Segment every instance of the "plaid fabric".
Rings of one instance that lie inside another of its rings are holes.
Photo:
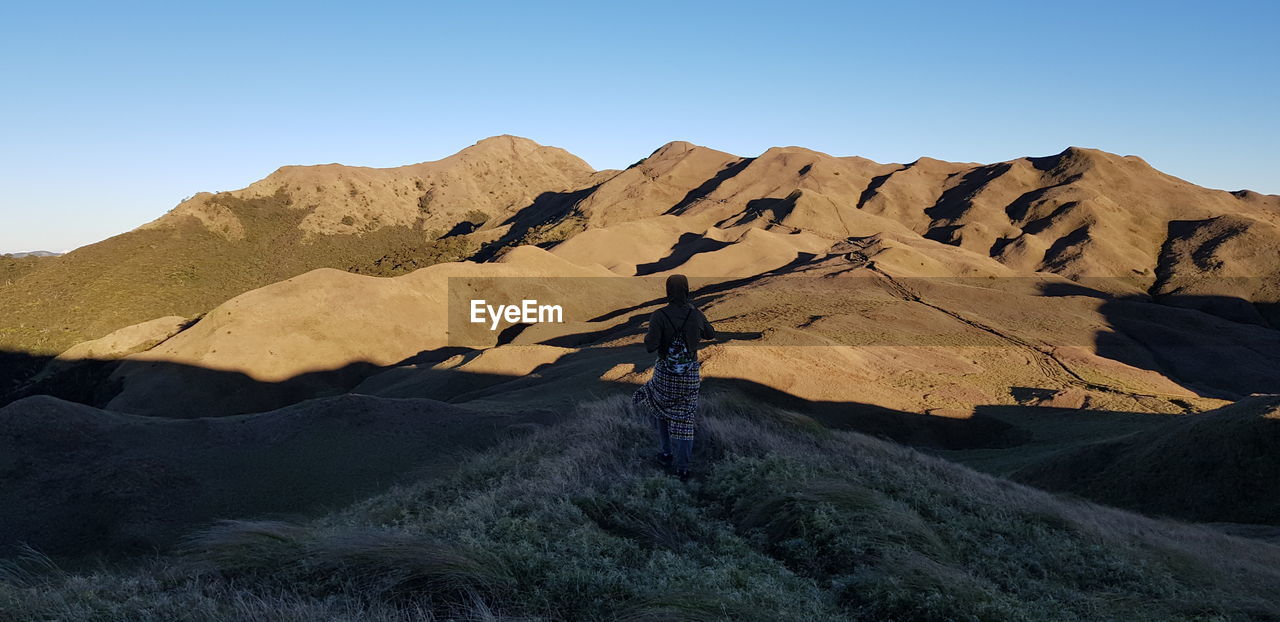
[[[652,409],[655,415],[666,421],[671,438],[677,440],[692,440],[694,436],[695,419],[700,385],[700,364],[695,360],[688,362],[678,362],[660,357],[655,365],[652,378],[638,389],[633,395],[633,404],[642,404]]]

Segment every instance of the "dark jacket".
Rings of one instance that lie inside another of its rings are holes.
[[[716,337],[714,329],[702,313],[690,304],[669,304],[654,312],[649,319],[649,327],[645,339],[645,345],[648,352],[658,351],[663,357],[676,335],[683,334],[690,355],[696,355],[700,340],[708,340]]]

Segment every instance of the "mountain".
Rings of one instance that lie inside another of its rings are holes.
[[[283,168],[239,191],[197,194],[161,218],[134,231],[77,250],[10,280],[2,289],[0,347],[48,355],[128,325],[165,315],[196,316],[237,294],[323,266],[376,276],[398,274],[447,259],[486,258],[520,243],[555,244],[585,232],[634,222],[682,235],[746,227],[808,234],[828,241],[881,234],[904,238],[920,237],[972,251],[1023,272],[1049,271],[1077,280],[1094,278],[1090,286],[1113,293],[1175,298],[1230,295],[1261,306],[1234,310],[1268,323],[1274,319],[1276,254],[1268,252],[1280,225],[1280,196],[1207,190],[1158,172],[1139,158],[1074,147],[1054,156],[1025,158],[987,165],[951,163],[923,158],[909,164],[880,164],[858,157],[836,157],[797,147],[773,148],[756,157],[740,157],[683,142],[669,143],[625,171],[595,171],[568,152],[509,135],[487,139],[443,160],[387,169],[330,165]],[[1226,292],[1220,276],[1239,277]],[[600,258],[616,266],[618,257]]]
[[[1156,171],[1139,158],[1083,149],[986,165],[923,159],[896,165],[784,146],[750,158],[674,141],[623,171],[596,171],[564,151],[497,136],[443,160],[390,169],[286,167],[241,191],[198,195],[149,225],[58,258],[8,258],[0,292],[1,363],[15,380],[0,389],[0,556],[0,608],[30,619],[63,618],[69,601],[121,617],[473,618],[562,619],[1269,619],[1280,615],[1275,595],[1280,508],[1271,502],[1280,456],[1269,448],[1279,392],[1280,197],[1203,189]],[[704,402],[694,477],[687,484],[661,475],[651,463],[651,424],[626,398],[651,375],[655,358],[641,346],[649,316],[662,304],[665,276],[688,275],[693,299],[719,331],[701,350]],[[565,321],[467,321],[469,303],[536,300],[561,306]],[[87,555],[124,556],[126,562],[89,574],[63,569],[38,550],[78,564]],[[1214,524],[1187,525],[1094,505],[1098,503]],[[1029,485],[1088,498],[1064,499]]]
[[[481,194],[497,217],[451,239],[492,254],[488,263],[447,262],[386,281],[330,270],[307,273],[186,314],[207,317],[148,351],[129,355],[111,368],[111,390],[86,402],[138,414],[188,416],[254,412],[353,389],[384,368],[451,355],[444,304],[447,278],[461,276],[661,276],[674,272],[713,279],[746,279],[716,295],[735,327],[763,335],[754,345],[787,344],[798,334],[827,339],[831,347],[889,344],[904,352],[940,345],[983,347],[993,334],[1000,355],[976,357],[957,347],[928,355],[933,361],[860,354],[844,363],[845,387],[857,386],[868,404],[922,412],[1013,402],[1014,387],[1086,392],[1094,403],[1128,411],[1179,411],[1189,398],[1235,399],[1280,385],[1277,333],[1270,323],[1277,289],[1268,275],[1280,262],[1266,244],[1280,244],[1275,197],[1201,189],[1160,173],[1139,159],[1072,147],[1055,156],[981,165],[922,159],[905,166],[838,157],[796,147],[773,148],[756,158],[744,158],[682,142],[669,143],[625,171],[595,172],[562,151],[499,136],[439,162],[385,170],[289,166],[231,197],[258,206],[239,215],[215,197],[196,197],[137,233],[147,235],[182,226],[217,230],[216,250],[244,243],[276,195],[303,192],[309,209],[291,199],[269,209],[296,216],[292,231],[300,248],[321,249],[333,238],[373,245],[387,231],[419,231],[422,218],[439,225],[464,216],[460,197],[420,210],[405,198],[421,178],[427,195],[446,197],[464,171],[470,181],[457,197]],[[535,331],[508,338],[508,344],[567,348],[526,354],[541,363],[578,357],[601,344],[634,344],[638,316],[587,323],[554,335]],[[607,294],[560,291],[585,320],[652,301],[652,291],[620,290]],[[836,291],[788,292],[788,282],[843,282],[900,310],[891,321]],[[763,349],[728,348],[712,368],[750,379]],[[358,235],[330,228],[339,212],[359,210],[361,227],[379,219],[390,225]],[[532,197],[517,190],[524,171],[570,190]],[[796,370],[810,367],[816,347],[778,355]],[[804,371],[774,384],[809,399],[828,397],[802,391]],[[573,222],[563,240],[544,240],[532,231]],[[313,182],[328,176],[343,180],[343,192]],[[516,245],[533,235],[549,252]],[[169,406],[199,395],[178,415]],[[945,388],[971,376],[964,391]],[[195,282],[187,291],[213,297]],[[508,158],[514,169],[494,174]],[[267,279],[263,274],[238,272],[244,278]],[[926,340],[917,326],[939,333]],[[398,382],[397,396],[414,393]]]
[[[54,257],[62,255],[63,253],[50,252],[50,251],[37,250],[37,251],[24,252],[8,253],[0,254],[0,256],[6,256],[15,258],[34,257]]]
[[[1016,402],[1016,387],[1078,392],[1099,406],[1132,411],[1179,412],[1201,398],[1233,399],[1280,385],[1280,331],[1189,310],[1085,289],[1057,276],[1023,277],[992,259],[916,237],[915,247],[879,237],[839,243],[747,227],[738,238],[718,230],[719,248],[695,254],[669,271],[732,276],[707,279],[705,311],[725,332],[753,336],[750,341],[712,345],[703,351],[709,377],[750,379],[808,400],[841,400],[854,390],[860,401],[880,407],[920,412]],[[464,360],[445,364],[455,374],[468,374],[505,350],[505,364],[490,368],[504,376],[545,365],[536,382],[508,378],[488,396],[510,404],[574,399],[574,384],[600,382],[625,360],[643,370],[644,353],[635,352],[647,314],[656,308],[660,282],[622,278],[596,263],[577,264],[552,251],[522,246],[489,263],[443,263],[387,280],[322,269],[237,296],[155,347],[118,359],[109,375],[114,392],[94,404],[122,412],[179,417],[235,414],[276,408],[300,399],[349,391],[383,395],[377,374],[419,374],[426,359],[472,351]],[[571,311],[571,322],[528,329],[511,336],[483,330],[482,341],[459,346],[459,325],[450,326],[449,280],[524,277]],[[434,382],[415,393],[401,382],[392,397],[441,398]],[[970,276],[935,276],[931,271],[957,272],[967,263]],[[537,384],[536,396],[512,392],[521,384]],[[838,372],[840,386],[813,380]],[[585,250],[573,240],[564,243],[576,257]]]
[[[773,148],[755,158],[739,158],[683,143],[670,143],[635,166],[604,183],[579,204],[592,222],[602,224],[672,214],[695,218],[700,225],[735,226],[741,224],[810,232],[837,238],[908,232],[991,257],[1017,270],[1054,272],[1071,278],[1120,277],[1108,287],[1118,293],[1166,292],[1165,283],[1190,270],[1179,264],[1181,255],[1213,253],[1208,235],[1181,244],[1185,252],[1169,253],[1166,248],[1189,236],[1180,223],[1230,218],[1232,231],[1272,242],[1280,215],[1280,196],[1203,189],[1155,170],[1138,158],[1073,147],[1054,156],[1024,158],[988,165],[950,163],[924,158],[906,165],[880,164],[861,158],[839,158],[797,147]],[[1241,264],[1224,255],[1235,276],[1267,277],[1276,266],[1263,249],[1251,263]]]
[[[465,257],[475,251],[474,242],[463,237],[441,238],[456,227],[473,228],[472,221],[496,226],[539,197],[587,185],[596,173],[582,161],[559,149],[543,147],[525,139],[503,136],[487,139],[443,160],[389,169],[338,166],[285,167],[240,191],[197,194],[155,221],[137,229],[48,260],[3,282],[0,292],[0,349],[53,355],[78,342],[99,337],[125,326],[167,315],[196,317],[234,295],[325,266],[365,274],[398,274],[443,260]]]
[[[323,235],[359,234],[387,227],[450,231],[473,210],[495,219],[510,217],[545,192],[574,189],[588,184],[597,173],[589,165],[562,149],[542,146],[528,139],[506,135],[489,138],[442,160],[386,169],[337,165],[287,166],[241,190],[223,194],[198,193],[143,229],[165,229],[192,217],[229,240],[244,239],[253,228],[252,216],[238,215],[226,199],[248,202],[284,197],[280,203],[298,212],[296,226],[307,239]]]

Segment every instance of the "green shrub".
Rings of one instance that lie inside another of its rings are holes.
[[[486,212],[478,209],[472,209],[465,213],[463,221],[471,224],[478,228],[486,223],[490,217]]]

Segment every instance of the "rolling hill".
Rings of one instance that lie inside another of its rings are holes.
[[[150,224],[59,257],[44,259],[22,274],[0,280],[0,284],[0,349],[53,355],[78,342],[99,337],[125,326],[167,315],[198,316],[237,294],[325,266],[363,274],[399,274],[444,260],[465,258],[476,251],[473,241],[459,237],[440,239],[463,222],[505,220],[542,194],[575,189],[597,175],[585,163],[561,150],[541,146],[524,139],[506,136],[487,139],[444,160],[390,169],[339,166],[285,167],[242,190],[218,193],[199,193]]]
[[[1175,418],[1149,429],[1061,452],[1012,473],[1014,479],[1049,490],[1064,491],[1150,514],[1173,516],[1190,520],[1280,524],[1280,503],[1275,486],[1280,462],[1274,458],[1275,441],[1280,430],[1280,395],[1251,397],[1205,413]]]
[[[1081,148],[987,165],[923,159],[895,165],[783,146],[749,158],[673,141],[623,171],[597,171],[566,152],[506,135],[484,140],[448,159],[396,168],[286,167],[240,191],[197,195],[149,225],[57,258],[10,258],[0,265],[0,358],[10,379],[0,399],[0,544],[12,554],[0,567],[0,608],[43,619],[81,604],[127,618],[164,619],[183,606],[209,619],[285,611],[298,617],[591,619],[1270,619],[1278,616],[1275,544],[1225,535],[1241,527],[1186,525],[1095,505],[1097,501],[1151,514],[1269,529],[1280,523],[1269,474],[1280,473],[1280,457],[1269,446],[1279,386],[1280,197],[1204,189],[1159,172],[1140,159]],[[694,299],[720,333],[700,350],[707,403],[695,479],[686,487],[651,469],[645,420],[624,399],[653,372],[641,340],[668,274],[688,275]],[[564,306],[566,322],[474,326],[461,318],[466,299],[550,301]],[[95,573],[59,568],[87,554],[124,555],[136,564]],[[16,548],[23,541],[59,555],[59,562]],[[1091,499],[1069,501],[1027,484]]]
[[[756,157],[740,157],[683,142],[670,143],[624,171],[596,171],[569,153],[511,136],[488,138],[444,160],[388,169],[333,165],[285,167],[242,190],[194,196],[151,224],[6,276],[0,298],[0,348],[49,355],[123,327],[165,315],[195,316],[240,293],[323,266],[376,276],[399,274],[441,261],[474,257],[484,260],[518,243],[552,244],[601,230],[646,240],[654,228],[694,240],[710,229],[761,228],[832,240],[877,235],[937,241],[992,258],[1022,273],[1053,272],[1111,293],[1182,301],[1193,296],[1241,298],[1246,306],[1226,305],[1228,315],[1270,323],[1274,318],[1277,228],[1280,223],[1280,196],[1204,189],[1161,173],[1138,158],[1073,147],[1053,156],[1024,158],[988,165],[951,163],[923,158],[909,164],[880,164],[858,157],[836,157],[797,147],[773,148]],[[658,272],[652,262],[637,262],[637,272]]]

